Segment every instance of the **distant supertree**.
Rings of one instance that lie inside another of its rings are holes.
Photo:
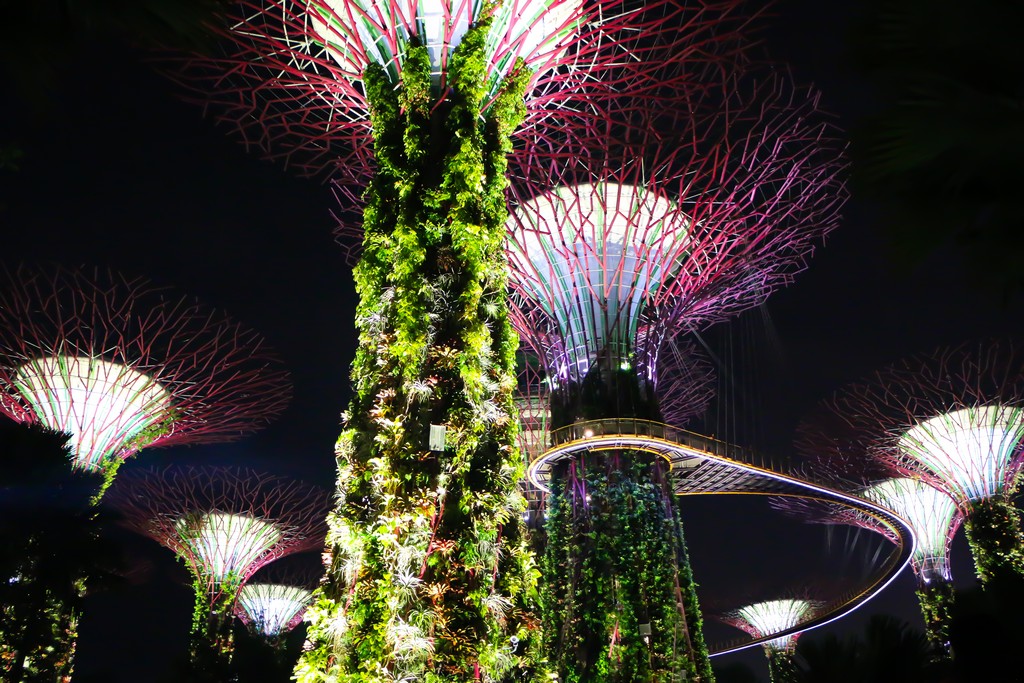
[[[875,484],[862,491],[864,497],[888,508],[910,523],[917,538],[917,546],[911,563],[918,580],[918,597],[924,619],[927,636],[933,649],[942,656],[949,657],[949,634],[953,596],[952,575],[949,562],[949,546],[963,519],[953,500],[945,493],[921,481],[904,478],[893,478]]]
[[[196,601],[192,627],[190,653],[195,670],[223,672],[231,659],[231,616],[240,590],[258,569],[284,556],[321,545],[326,528],[323,520],[330,503],[327,494],[318,489],[283,478],[236,468],[172,468],[154,472],[133,471],[113,488],[112,501],[130,527],[169,548],[182,560],[192,575]]]
[[[711,676],[666,458],[657,384],[659,351],[666,339],[689,329],[698,329],[755,304],[799,270],[818,239],[834,225],[843,197],[839,146],[830,140],[830,127],[818,120],[814,95],[796,95],[784,77],[758,79],[738,75],[720,87],[691,93],[684,103],[660,116],[623,113],[630,126],[595,127],[593,137],[582,142],[538,140],[529,158],[513,159],[512,208],[508,234],[513,295],[512,319],[525,344],[543,359],[551,391],[552,447],[531,465],[531,476],[549,491],[548,551],[544,563],[548,653],[564,680],[601,681],[621,676],[642,680],[685,673],[706,681]],[[621,436],[615,449],[598,443],[601,431]]]
[[[918,540],[911,561],[917,581],[917,594],[929,643],[936,657],[949,657],[949,634],[952,602],[954,595],[948,548],[964,518],[953,499],[943,491],[918,480],[893,476],[895,472],[886,461],[872,457],[869,444],[858,430],[851,430],[847,421],[827,402],[799,425],[796,447],[809,461],[808,467],[821,480],[831,481],[837,489],[849,491],[885,507],[908,522]],[[822,501],[807,502],[792,498],[772,500],[773,506],[792,516],[814,523],[851,525],[880,533],[894,544],[899,539],[876,518],[858,511]]]
[[[111,479],[124,459],[147,447],[226,441],[255,430],[284,409],[291,393],[286,373],[270,353],[262,337],[213,310],[140,279],[129,279],[112,272],[23,267],[0,271],[0,411],[16,421],[38,423],[71,435],[70,445],[75,468],[101,472]]]
[[[343,198],[363,197],[363,253],[356,272],[360,342],[353,369],[354,396],[339,444],[339,507],[332,520],[329,578],[311,614],[310,648],[295,671],[301,681],[346,675],[356,679],[502,678],[512,668],[529,677],[542,663],[533,622],[516,597],[535,590],[521,529],[520,460],[515,448],[514,394],[516,341],[508,323],[504,251],[506,163],[519,129],[558,136],[606,117],[606,102],[633,96],[644,106],[669,100],[673,87],[691,83],[685,64],[719,60],[718,53],[738,43],[731,34],[734,2],[536,0],[529,2],[327,0],[231,2],[224,36],[236,54],[184,63],[181,78],[217,100],[212,108],[240,126],[249,141],[307,171],[333,173]],[[387,589],[387,577],[404,577]]]
[[[722,621],[743,630],[755,638],[789,629],[809,620],[821,604],[805,598],[786,598],[752,603],[727,614],[722,617]],[[800,633],[764,642],[763,647],[768,660],[771,683],[794,683],[798,680],[794,654],[797,640]]]
[[[302,616],[312,597],[312,588],[286,583],[251,582],[243,586],[237,599],[236,614],[254,633],[273,641],[300,623]]]
[[[965,527],[979,578],[983,584],[997,577],[1024,577],[1024,547],[1019,514],[1011,502],[1024,458],[1024,360],[1018,351],[1006,344],[975,342],[904,360],[872,375],[867,381],[845,388],[830,401],[830,408],[853,429],[853,437],[868,445],[869,454],[903,476],[919,479],[949,494],[965,517]]]

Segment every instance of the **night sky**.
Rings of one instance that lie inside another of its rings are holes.
[[[7,265],[39,260],[107,266],[178,288],[263,333],[293,372],[295,399],[283,416],[261,433],[229,445],[149,450],[125,467],[188,463],[242,464],[331,486],[340,413],[348,399],[348,367],[354,351],[354,291],[344,253],[333,241],[332,194],[327,186],[298,178],[244,150],[229,133],[203,119],[199,109],[176,99],[176,88],[158,76],[138,53],[119,46],[87,45],[63,71],[49,100],[39,104],[13,101],[9,90],[0,91],[0,144],[16,142],[26,153],[19,172],[0,172],[0,259]],[[752,386],[735,421],[753,426],[759,449],[787,456],[797,420],[830,391],[904,355],[976,337],[1022,333],[1021,301],[1001,302],[996,293],[973,288],[952,246],[917,267],[899,266],[886,256],[885,236],[877,229],[877,208],[854,197],[837,229],[790,288],[772,295],[765,306],[707,334],[720,350],[724,338],[769,340],[771,352],[759,354],[746,382]],[[723,496],[685,501],[692,564],[705,601],[723,604],[765,585],[833,584],[865,562],[843,551],[845,535],[835,534],[829,556],[825,531],[768,515],[763,501]],[[130,550],[145,568],[124,588],[91,597],[79,638],[78,677],[115,681],[151,681],[185,646],[192,600],[184,572],[161,547],[139,539]],[[871,107],[869,91],[845,66],[842,43],[851,19],[836,2],[786,0],[777,6],[764,37],[770,55],[791,65],[798,80],[820,86],[825,107],[847,128]],[[888,612],[918,619],[909,573],[837,630],[862,623],[867,613]],[[971,568],[962,536],[954,547],[954,572],[969,585]],[[731,628],[709,625],[711,639],[741,635]],[[761,654],[745,658],[760,667]]]

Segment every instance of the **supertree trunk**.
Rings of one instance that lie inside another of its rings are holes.
[[[955,593],[952,585],[949,581],[933,580],[926,583],[920,581],[916,592],[924,621],[925,633],[935,659],[950,659],[950,627],[952,616],[952,609]]]
[[[794,652],[788,649],[770,649],[767,653],[769,675],[771,683],[797,683],[799,680],[799,672],[795,661]]]
[[[983,585],[995,580],[1024,580],[1024,544],[1019,513],[1011,503],[999,498],[992,498],[974,503],[964,526],[975,563],[977,577]]]
[[[646,453],[622,452],[583,457],[560,465],[560,471],[552,479],[544,573],[548,583],[545,591],[544,618],[546,649],[563,683],[589,683],[684,680],[712,680],[676,504],[666,482],[665,464]]]
[[[519,604],[529,589],[521,565],[527,555],[517,530],[524,503],[517,489],[522,467],[516,453],[513,408],[515,336],[508,322],[505,298],[505,161],[510,135],[523,116],[524,72],[507,80],[495,103],[480,117],[485,81],[483,50],[487,21],[469,30],[447,66],[450,89],[439,102],[432,93],[427,49],[415,46],[406,53],[401,87],[395,88],[380,67],[370,66],[364,75],[373,126],[377,172],[366,194],[364,253],[355,275],[360,301],[356,319],[361,339],[352,374],[356,394],[338,448],[340,509],[330,518],[332,563],[328,581],[310,611],[309,644],[296,669],[299,681],[447,681],[499,680],[525,665],[531,633]]]
[[[212,596],[204,583],[197,580],[194,585],[195,601],[189,646],[190,666],[195,680],[215,682],[230,680],[234,643],[232,624],[233,609],[237,588],[221,590]]]

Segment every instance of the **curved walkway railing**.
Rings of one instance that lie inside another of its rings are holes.
[[[909,562],[918,542],[908,523],[889,510],[863,498],[833,488],[826,482],[816,481],[792,468],[755,455],[750,450],[712,438],[656,422],[629,418],[585,421],[554,430],[550,434],[550,442],[554,445],[531,462],[528,471],[529,481],[545,492],[552,465],[580,453],[609,450],[639,450],[664,457],[671,465],[676,493],[680,495],[735,494],[793,496],[839,504],[872,516],[894,531],[897,539],[896,548],[876,579],[863,589],[846,593],[829,602],[814,618],[791,628],[765,635],[756,639],[740,638],[720,644],[710,654],[717,656],[754,646],[773,639],[808,631],[836,620],[860,607],[891,583]]]

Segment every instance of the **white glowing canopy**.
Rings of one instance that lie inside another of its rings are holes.
[[[273,523],[248,515],[215,512],[192,515],[181,518],[176,524],[180,545],[179,553],[185,554],[187,560],[198,574],[207,578],[212,584],[237,583],[248,574],[252,567],[272,549],[281,537],[281,532]]]
[[[127,366],[89,357],[57,356],[36,359],[18,368],[15,379],[17,389],[43,425],[72,435],[70,445],[75,465],[83,469],[99,470],[108,462],[118,457],[126,457],[146,444],[138,439],[149,428],[166,422],[171,416],[171,396],[162,386],[150,377]]]
[[[1024,437],[1024,410],[1016,406],[989,405],[961,409],[945,413],[920,422],[905,432],[899,440],[898,445],[902,453],[923,465],[946,484],[959,503],[963,505],[1003,494],[1016,474],[1010,469]]]
[[[383,65],[397,83],[405,50],[413,37],[428,49],[434,73],[439,76],[444,69],[451,50],[457,47],[469,28],[480,16],[485,3],[480,0],[307,0],[311,25],[333,59],[347,72],[358,78],[369,61]],[[486,44],[492,92],[512,68],[517,58],[523,58],[528,68],[534,68],[562,54],[569,43],[562,39],[574,32],[581,17],[582,0],[504,0],[498,5]]]
[[[797,599],[782,599],[755,603],[737,610],[738,615],[745,621],[760,635],[767,635],[783,631],[796,626],[803,620],[810,616],[815,607],[813,601]],[[796,634],[768,641],[765,645],[768,649],[781,651],[790,648],[796,641]]]
[[[583,377],[600,352],[611,354],[614,364],[628,359],[636,344],[642,312],[651,294],[680,269],[691,222],[675,203],[640,186],[601,182],[556,188],[518,205],[509,217],[509,240],[510,276],[518,291],[527,295],[557,322],[570,366],[561,370],[562,376]]]
[[[918,542],[913,558],[914,568],[924,581],[929,582],[933,580],[950,581],[951,577],[948,555],[948,540],[960,523],[960,518],[956,504],[949,496],[933,487],[913,479],[905,478],[892,478],[863,490],[863,497],[889,509],[909,523],[913,530]]]
[[[287,630],[293,624],[309,603],[313,593],[305,588],[295,586],[276,584],[252,583],[242,587],[237,602],[238,607],[244,612],[244,619],[253,629],[266,636],[273,637]]]

